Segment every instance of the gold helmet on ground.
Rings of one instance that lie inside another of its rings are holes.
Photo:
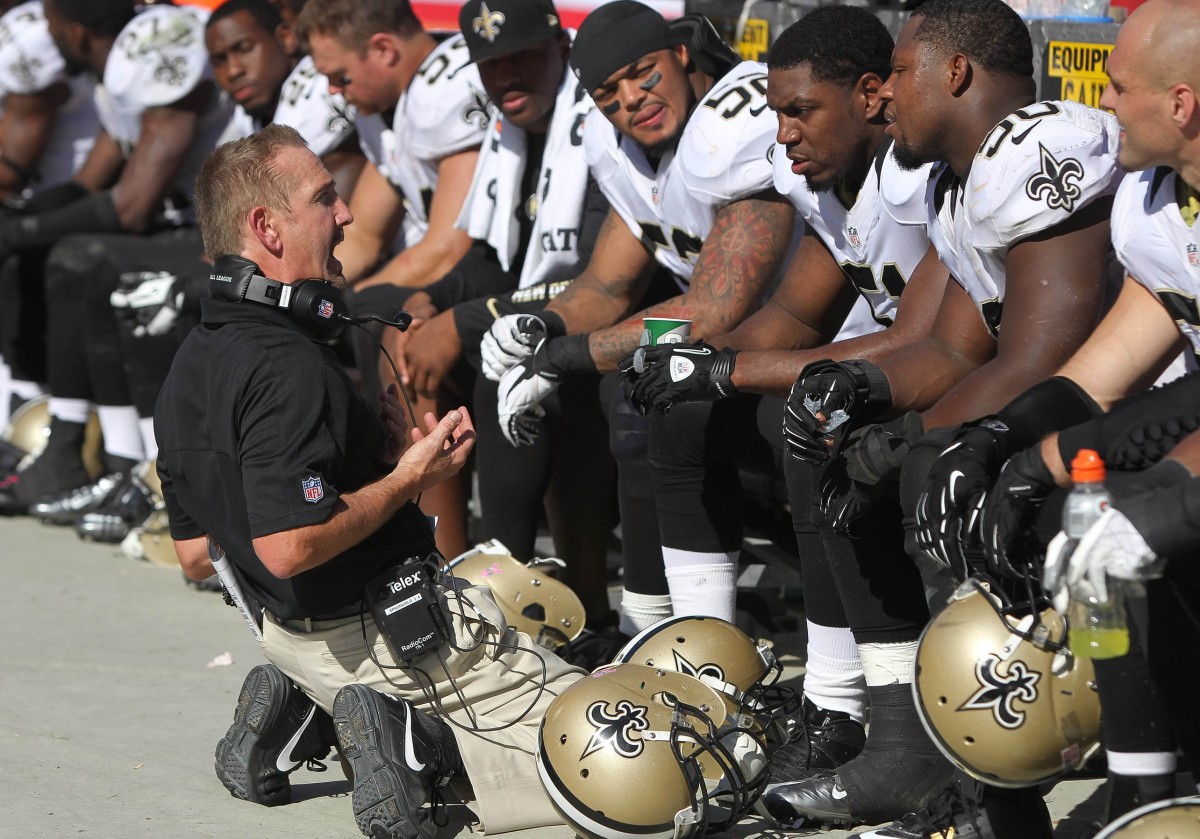
[[[1066,646],[1067,622],[1041,597],[1032,593],[1022,606],[1009,603],[996,593],[999,588],[972,577],[961,585],[943,611],[933,619],[920,637],[913,688],[919,715],[930,736],[950,761],[976,779],[1000,787],[1026,787],[1041,783],[1081,764],[1099,744],[1100,709],[1091,661],[1074,656]]]
[[[710,829],[730,825],[751,806],[766,780],[766,759],[761,739],[748,728],[738,725],[728,699],[699,680],[673,671],[633,664],[603,666],[570,686],[552,702],[540,726],[537,762],[540,778],[557,812],[582,836],[597,839],[684,839]]]
[[[556,649],[576,639],[584,628],[585,610],[579,598],[568,586],[548,575],[513,558],[504,545],[497,540],[490,540],[455,558],[448,564],[448,569],[454,576],[476,585],[485,585],[491,589],[497,603],[509,624],[518,630],[526,633],[537,643],[544,647]]]
[[[1185,797],[1165,800],[1149,804],[1127,813],[1100,831],[1094,839],[1180,839],[1200,836],[1200,797]]]
[[[716,617],[685,616],[663,620],[637,634],[617,654],[614,663],[628,662],[669,669],[695,677],[731,698],[745,712],[772,719],[795,715],[800,704],[792,690],[775,685],[783,670],[769,646],[755,641],[733,624]]]

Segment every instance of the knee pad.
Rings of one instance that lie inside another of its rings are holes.
[[[47,299],[54,300],[61,294],[78,298],[82,294],[81,280],[103,271],[109,260],[109,252],[102,239],[94,236],[79,235],[64,238],[51,249],[46,261],[45,276]]]
[[[609,409],[609,421],[610,449],[617,460],[629,460],[643,458],[648,454],[649,432],[649,418],[641,415],[624,397],[618,389],[613,394]]]

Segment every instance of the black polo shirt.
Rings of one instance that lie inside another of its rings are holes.
[[[343,613],[359,601],[364,583],[391,565],[410,556],[423,556],[435,549],[430,528],[415,504],[407,504],[376,532],[332,561],[283,581],[275,577],[259,562],[252,545],[253,538],[327,520],[341,493],[353,491],[388,474],[391,467],[379,459],[386,439],[377,411],[367,406],[329,345],[294,323],[286,313],[253,303],[206,299],[202,303],[202,323],[189,334],[176,356],[157,403],[154,426],[160,449],[159,462],[173,539],[210,535],[221,544],[247,590],[274,614],[285,619],[321,618]]]

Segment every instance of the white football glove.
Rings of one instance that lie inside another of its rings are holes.
[[[525,361],[509,369],[500,380],[498,391],[498,413],[501,430],[513,446],[530,445],[535,441],[541,426],[540,419],[546,414],[541,402],[557,388],[559,381],[557,377],[552,378],[539,371],[536,359],[532,356]]]
[[[155,272],[135,272],[121,275],[122,285],[110,294],[110,304],[115,308],[126,308],[132,310],[136,321],[133,333],[135,337],[155,336],[168,333],[178,318],[184,295],[182,289],[176,290],[177,276],[168,272],[159,271]]]
[[[484,336],[481,343],[482,370],[487,379],[498,382],[507,371],[530,356],[536,347],[547,335],[546,325],[540,317],[527,314],[510,314],[497,319]]]
[[[1064,611],[1069,598],[1070,588],[1084,578],[1089,582],[1100,600],[1108,600],[1107,577],[1128,581],[1141,581],[1158,578],[1162,575],[1163,560],[1158,557],[1126,516],[1115,508],[1109,507],[1078,541],[1072,540],[1061,532],[1049,543],[1043,574],[1044,587],[1052,596],[1057,610]]]

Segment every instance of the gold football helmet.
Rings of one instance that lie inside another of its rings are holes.
[[[776,685],[783,669],[768,646],[755,642],[738,627],[720,618],[697,616],[685,616],[663,620],[637,634],[617,654],[613,663],[629,662],[677,671],[697,678],[732,699],[741,711],[761,718],[781,719],[798,714],[799,702],[793,690]]]
[[[990,785],[1014,788],[1037,785],[1083,763],[1099,743],[1100,709],[1091,661],[1074,656],[1066,645],[1067,623],[1027,581],[1028,598],[1016,605],[1003,597],[995,584],[970,577],[958,588],[943,611],[925,628],[918,646],[914,691],[918,712],[928,733],[947,758],[966,773]]]
[[[1186,797],[1159,801],[1138,808],[1124,815],[1104,828],[1096,835],[1095,839],[1177,839],[1200,836],[1200,797]]]
[[[556,649],[576,639],[584,628],[585,610],[578,596],[562,582],[513,558],[503,544],[493,539],[453,559],[447,567],[454,576],[476,585],[484,585],[490,588],[508,623],[519,631],[527,633],[537,644],[550,649]]]
[[[47,444],[50,432],[51,417],[49,411],[49,397],[44,395],[28,400],[11,414],[9,425],[3,431],[3,438],[26,453],[18,468],[23,468],[41,453]],[[90,477],[97,478],[104,472],[101,459],[103,448],[101,432],[98,415],[93,409],[89,414],[85,432],[82,456],[84,466]]]
[[[144,559],[158,566],[173,568],[180,568],[179,562],[170,533],[167,513],[165,507],[156,508],[141,526],[132,530],[126,540],[128,547],[123,543],[122,548],[132,558]]]
[[[680,839],[732,825],[753,803],[766,781],[766,760],[762,740],[750,729],[737,724],[727,698],[699,680],[673,671],[634,664],[604,666],[571,685],[551,703],[540,727],[537,763],[540,777],[555,809],[583,838],[596,839]]]

